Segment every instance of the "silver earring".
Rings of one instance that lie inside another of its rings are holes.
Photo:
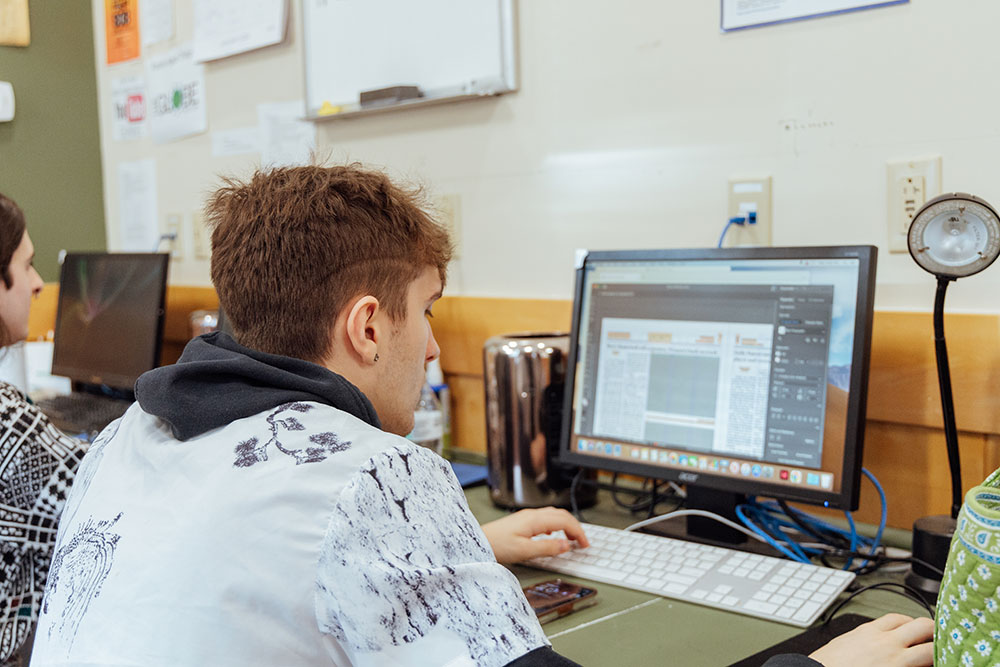
[[[377,352],[374,358],[373,362],[377,362],[379,360],[379,356]]]

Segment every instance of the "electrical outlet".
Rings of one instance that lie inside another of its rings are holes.
[[[194,255],[195,259],[202,260],[209,260],[211,256],[211,244],[209,231],[204,221],[203,215],[201,211],[194,211],[191,218],[192,224]]]
[[[908,160],[891,161],[887,163],[887,224],[889,248],[890,252],[899,253],[907,252],[907,238],[909,227],[916,213],[928,200],[941,194],[942,156],[931,157]]]
[[[166,234],[172,235],[172,239],[169,241],[171,250],[171,258],[176,260],[183,256],[181,235],[182,221],[182,215],[178,213],[169,213],[166,217]]]
[[[752,246],[770,246],[772,242],[771,176],[759,178],[730,179],[728,189],[728,218],[737,217],[746,217],[749,212],[756,212],[756,223],[752,225],[747,224],[740,226],[734,225],[730,227],[725,240],[725,247]]]
[[[460,256],[461,244],[461,203],[459,194],[447,194],[434,197],[432,204],[437,214],[436,218],[439,223],[446,228],[450,236],[454,250],[453,258],[457,260]]]

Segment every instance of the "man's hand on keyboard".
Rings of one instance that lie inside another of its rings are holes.
[[[928,618],[913,618],[900,614],[889,614],[860,626],[836,638],[809,656],[826,667],[898,667],[928,667],[933,664],[933,621]]]
[[[567,511],[551,507],[539,509],[526,509],[481,526],[494,552],[497,561],[503,564],[511,564],[538,557],[556,555],[572,548],[571,540],[575,541],[579,547],[588,547],[589,543],[579,522]],[[560,538],[532,540],[535,536],[552,533],[556,531],[563,531],[567,539]]]

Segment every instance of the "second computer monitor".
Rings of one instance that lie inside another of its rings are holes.
[[[138,376],[158,365],[162,336],[168,255],[149,253],[68,253],[62,265],[53,357],[52,372],[83,383],[105,385],[117,389],[131,390]]]
[[[763,495],[848,509],[857,508],[862,450],[876,252],[872,246],[744,249],[590,252],[578,271],[561,458],[569,463],[686,483],[691,491]]]

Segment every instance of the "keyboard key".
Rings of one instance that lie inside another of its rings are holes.
[[[818,603],[810,602],[802,605],[800,609],[794,614],[793,619],[801,621],[807,621],[819,610],[820,606]]]
[[[750,611],[761,612],[767,614],[773,614],[778,610],[778,606],[774,604],[754,600],[750,600],[743,604],[743,608]]]

